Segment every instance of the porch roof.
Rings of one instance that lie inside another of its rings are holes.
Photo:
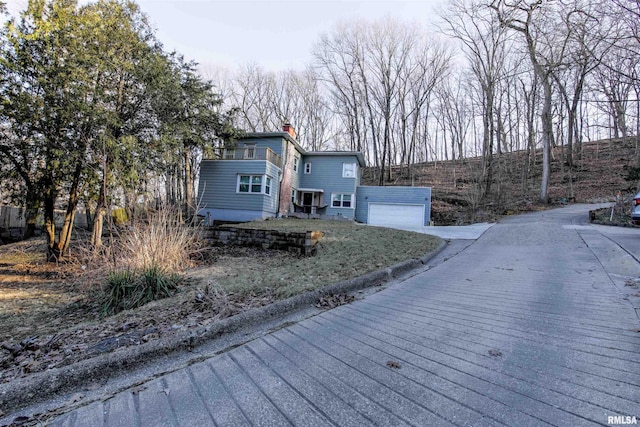
[[[301,192],[318,193],[324,193],[324,191],[323,189],[305,188],[299,188],[296,190]]]

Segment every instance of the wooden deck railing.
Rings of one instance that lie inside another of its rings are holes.
[[[214,153],[211,160],[265,160],[270,162],[279,167],[281,167],[281,157],[277,155],[274,151],[266,147],[254,147],[252,148],[242,147],[236,148],[222,148],[214,149]]]

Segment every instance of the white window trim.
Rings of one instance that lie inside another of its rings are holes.
[[[262,195],[273,196],[273,186],[274,180],[271,176],[264,174],[237,174],[236,194],[253,195]],[[249,176],[249,192],[240,192],[240,186],[241,182],[240,181],[242,176]],[[261,188],[260,192],[251,192],[252,185],[252,181],[253,177],[261,177]],[[269,193],[266,193],[266,181],[268,177],[271,182]]]
[[[304,168],[304,173],[307,174],[311,174],[312,168],[312,163],[306,162]]]
[[[271,196],[273,187],[273,180],[270,176],[266,175],[264,175],[263,180],[263,192],[266,196],[267,195]],[[267,179],[269,182],[269,192],[266,191],[267,187]]]
[[[231,160],[235,159],[235,149],[233,148],[225,148],[224,151],[224,157],[222,157],[226,160]]]
[[[357,174],[357,166],[355,162],[353,163],[343,163],[342,176],[344,178],[356,178]],[[346,175],[345,173],[347,169],[346,168],[347,165],[351,165],[353,169],[353,175],[351,176]]]
[[[293,162],[293,168],[294,172],[298,172],[300,160],[297,156],[295,156]]]
[[[337,209],[355,209],[355,194],[351,193],[331,193],[330,205],[328,205],[332,208]],[[351,206],[346,207],[341,205],[344,203],[344,199],[343,201],[345,195],[351,196]],[[340,202],[341,206],[333,206],[334,196],[338,196],[339,194],[340,198]]]
[[[243,158],[246,160],[254,160],[256,155],[256,144],[254,143],[252,144],[245,144],[243,148]]]

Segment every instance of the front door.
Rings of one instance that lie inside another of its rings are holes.
[[[313,193],[303,193],[303,198],[302,202],[303,206],[311,206],[313,203]]]

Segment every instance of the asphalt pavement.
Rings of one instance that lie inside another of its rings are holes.
[[[640,238],[640,230],[625,231],[621,246],[611,232],[586,224],[588,205],[574,205],[566,208],[511,217],[483,229],[477,240],[452,241],[449,248],[426,267],[365,298],[262,335],[228,351],[151,379],[84,405],[51,421],[54,426],[159,426],[316,425],[361,426],[367,425],[460,426],[588,426],[640,419],[640,322],[637,314],[640,271],[632,237]]]

